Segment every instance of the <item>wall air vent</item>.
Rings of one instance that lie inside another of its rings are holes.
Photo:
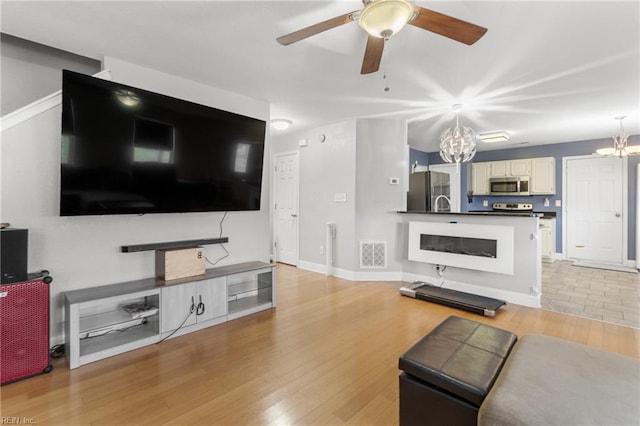
[[[360,241],[360,268],[387,268],[386,251],[386,241]]]

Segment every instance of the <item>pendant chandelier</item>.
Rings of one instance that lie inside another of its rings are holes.
[[[456,115],[456,123],[455,127],[446,129],[441,135],[440,142],[440,156],[445,162],[454,163],[468,162],[476,155],[476,134],[471,128],[466,126],[460,127],[458,114],[461,109],[461,105],[455,104],[452,108]]]
[[[596,152],[597,154],[605,156],[614,156],[621,157],[629,155],[636,155],[640,154],[640,146],[627,146],[628,136],[624,130],[623,124],[622,120],[627,116],[619,116],[614,118],[620,121],[620,130],[619,135],[613,137],[613,147],[597,149]]]

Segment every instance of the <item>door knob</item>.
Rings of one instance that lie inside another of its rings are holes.
[[[617,217],[621,217],[621,213],[615,213],[616,218]]]
[[[297,217],[297,214],[291,214],[291,217]]]

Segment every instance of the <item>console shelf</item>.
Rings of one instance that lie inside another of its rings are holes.
[[[151,278],[65,292],[65,330],[67,358],[71,369],[95,361],[158,342],[165,337],[181,335],[263,310],[275,307],[275,265],[262,262],[247,262],[205,270],[203,275],[168,282],[157,278]],[[141,318],[135,318],[123,309],[124,305],[143,302],[158,309]],[[191,313],[191,307],[194,302],[203,304],[205,309]]]
[[[231,275],[227,277],[227,291],[228,311],[229,315],[235,317],[242,316],[247,313],[251,313],[268,308],[273,301],[273,283],[275,280],[272,270],[267,269]]]

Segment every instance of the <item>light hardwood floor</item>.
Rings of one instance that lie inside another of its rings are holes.
[[[278,301],[277,308],[84,366],[70,372],[63,359],[56,360],[53,372],[6,385],[1,388],[1,415],[31,419],[39,425],[199,424],[203,425],[264,424],[327,425],[358,424],[395,425],[398,421],[398,356],[450,314],[466,317],[513,331],[521,336],[528,333],[541,333],[640,358],[640,330],[554,312],[511,305],[498,312],[495,318],[488,318],[400,296],[397,290],[401,283],[353,282],[279,265],[277,269]]]

